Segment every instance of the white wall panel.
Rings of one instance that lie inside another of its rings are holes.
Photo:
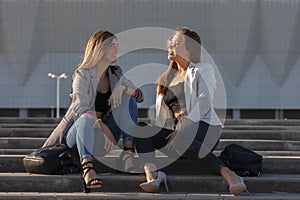
[[[56,88],[55,80],[48,78],[46,73],[51,72],[58,74],[65,72],[70,77],[66,80],[61,79],[61,107],[67,107],[71,82],[71,74],[79,62],[89,36],[94,32],[101,29],[107,29],[115,33],[142,27],[156,27],[174,29],[180,25],[187,26],[196,31],[201,35],[205,49],[211,54],[222,75],[227,94],[227,107],[237,109],[300,109],[300,94],[299,90],[300,82],[300,0],[211,0],[106,0],[38,0],[36,1],[0,1],[0,108],[49,108],[55,106]],[[151,63],[168,64],[164,52],[146,51],[139,51],[123,55],[118,62],[127,71],[136,66]],[[150,107],[154,99],[153,88],[145,88],[147,99],[140,107]],[[134,44],[150,36],[142,35],[139,40],[131,40]]]

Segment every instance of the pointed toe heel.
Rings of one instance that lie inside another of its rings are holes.
[[[164,184],[165,188],[168,193],[169,191],[167,184],[167,177],[165,173],[160,171],[158,171],[158,174],[156,179],[152,181],[143,183],[142,182],[139,186],[146,192],[156,192],[158,190],[161,183],[162,181]]]
[[[235,184],[232,184],[229,188],[230,193],[234,195],[234,196],[238,196],[239,195],[245,191],[245,192],[249,193],[244,182],[242,177],[238,177],[240,178],[240,182]]]
[[[142,188],[140,189],[142,189],[146,192],[152,193],[157,191],[159,188],[159,186],[154,183],[154,181],[150,182],[141,183],[139,186]]]

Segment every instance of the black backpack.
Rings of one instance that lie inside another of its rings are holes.
[[[219,157],[223,162],[226,166],[235,172],[240,176],[259,176],[261,172],[262,168],[262,156],[246,148],[236,144],[231,144],[227,146],[226,146],[224,150],[221,153]]]
[[[57,174],[76,173],[80,171],[79,159],[75,152],[64,144],[56,144],[58,145],[43,147],[36,150],[28,155],[24,156],[23,163],[27,172],[31,173],[44,174]]]

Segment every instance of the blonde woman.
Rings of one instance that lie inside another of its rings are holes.
[[[144,101],[142,92],[133,85],[131,81],[123,77],[121,67],[110,65],[117,60],[117,56],[120,50],[116,36],[108,31],[98,31],[91,36],[87,44],[82,62],[73,74],[72,94],[71,95],[72,102],[69,108],[68,112],[72,114],[74,122],[71,127],[66,131],[65,142],[69,148],[77,147],[82,167],[82,177],[84,188],[84,192],[90,192],[92,188],[100,188],[103,184],[101,179],[97,178],[96,172],[93,166],[93,162],[94,154],[100,155],[104,155],[114,148],[121,136],[123,137],[124,145],[124,149],[133,152],[133,139],[128,133],[137,120],[137,107],[136,103]],[[128,120],[129,116],[133,120]]]

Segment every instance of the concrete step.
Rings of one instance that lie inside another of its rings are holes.
[[[34,151],[36,149],[0,149],[0,155],[26,155]]]
[[[284,125],[285,126],[300,126],[300,120],[294,119],[283,120],[269,119],[236,119],[238,120],[232,119],[226,119],[225,123],[225,127],[227,125],[263,125],[280,126]],[[0,124],[51,124],[56,124],[62,119],[53,118],[27,117],[29,118],[9,117],[0,117]],[[149,121],[149,119],[147,118],[140,118],[137,120],[142,121]]]
[[[0,142],[1,148],[14,149],[35,149],[40,148],[43,144],[45,142],[46,138],[41,138],[23,137],[0,137]]]
[[[54,118],[50,118],[32,117],[23,118],[17,117],[0,117],[0,124],[57,124],[61,119]]]
[[[300,156],[263,156],[263,164],[262,173],[270,173],[293,174],[300,174]],[[171,164],[163,169],[167,172],[174,174],[212,174],[209,170],[204,167],[184,158],[180,158],[172,163],[168,158],[164,156],[156,156],[156,160],[162,163],[171,163]],[[24,167],[23,162],[24,155],[0,155],[0,172],[24,172],[26,171]],[[110,168],[104,165],[99,162],[98,161],[95,165],[98,172],[115,172],[115,169]],[[111,163],[111,166],[115,166],[118,160],[119,154],[117,155],[111,155],[101,159],[105,161],[105,163]]]
[[[240,129],[225,129],[221,131],[221,138],[228,139],[232,138],[233,139],[266,139],[287,140],[300,141],[300,128],[295,130],[290,129],[274,130],[265,130],[255,129],[251,130],[245,129],[238,130]],[[30,127],[26,128],[25,127],[21,128],[0,128],[0,137],[33,137],[46,138],[50,135],[54,128],[46,127],[38,127],[34,128]]]
[[[277,151],[254,151],[261,155],[266,156],[300,156],[300,151],[279,151],[275,150]],[[34,151],[36,149],[0,149],[0,156],[3,155],[26,155]],[[218,156],[221,151],[221,148],[220,150],[216,150],[214,151]]]
[[[278,151],[276,150],[283,151],[299,151],[300,149],[300,141],[293,141],[273,140],[266,140],[252,139],[254,140],[248,139],[220,139],[220,142],[216,149],[217,150],[223,150],[227,145],[235,143],[245,147],[246,148],[256,151]]]
[[[221,138],[224,139],[264,139],[269,140],[267,139],[276,140],[285,140],[300,141],[300,129],[296,130],[246,130],[226,129],[221,131]]]
[[[300,157],[296,157],[276,156],[264,156],[263,159],[262,174],[274,173],[283,174],[300,174],[299,163],[300,165]],[[165,171],[172,174],[191,174],[189,175],[196,174],[211,174],[211,171],[201,165],[197,164],[195,164],[195,162],[185,159],[179,159],[175,161],[175,162],[164,168]]]
[[[48,124],[46,123],[0,123],[0,137],[2,134],[2,136],[6,135],[17,136],[12,133],[16,132],[20,132],[19,134],[24,136],[29,132],[40,132],[44,130],[46,131],[45,137],[47,137],[50,133],[57,125],[57,123]],[[257,124],[249,125],[241,125],[237,124],[239,125],[225,125],[222,131],[227,133],[227,132],[240,130],[246,133],[248,129],[250,134],[252,132],[251,131],[255,133],[259,131],[268,133],[271,132],[278,133],[282,132],[283,133],[288,132],[299,133],[300,131],[300,126],[279,125],[255,125]],[[29,118],[25,118],[24,120],[25,120]]]
[[[0,128],[0,137],[33,137],[48,138],[51,133],[54,129],[55,128],[51,128],[47,127],[49,128]]]
[[[280,125],[282,126],[274,125],[225,125],[223,128],[223,130],[299,130],[300,128],[300,126],[294,126]]]
[[[259,151],[300,151],[300,141],[280,140],[270,140],[248,139],[220,139],[220,142],[216,149],[216,150],[220,150],[224,149],[227,145],[234,143],[239,144],[249,149]],[[43,144],[45,142],[46,138],[42,138],[20,137],[0,137],[0,144],[2,149],[35,149],[40,148]]]
[[[280,125],[281,126],[275,125],[226,125],[222,128],[225,130],[299,130],[300,128],[300,126],[296,126]],[[57,123],[46,124],[36,123],[0,123],[0,128],[55,128],[57,125]]]
[[[43,137],[0,137],[0,144],[2,148],[0,151],[0,153],[2,149],[2,154],[4,154],[7,152],[11,152],[11,150],[18,152],[20,152],[21,151],[17,149],[22,149],[22,151],[28,149],[37,149],[41,147],[43,145],[47,138]],[[122,147],[122,139],[121,139],[118,144],[118,146]],[[7,149],[9,151],[4,151]]]
[[[63,193],[57,193],[55,192],[51,193],[19,192],[0,192],[0,199],[11,200],[74,200],[131,200],[151,200],[155,199],[162,200],[300,200],[300,194],[276,193],[256,193],[244,194],[236,197],[228,194],[218,193],[188,193],[184,192],[156,193],[146,193],[128,192],[124,193],[114,192],[94,192],[87,194],[81,192]]]
[[[0,192],[78,192],[82,192],[82,182],[79,174],[55,175],[42,175],[22,173],[0,173]],[[229,194],[228,190],[228,186],[221,176],[214,175],[168,175],[168,185],[171,192],[184,192],[188,193],[192,192],[203,193],[220,193]],[[264,174],[259,177],[244,177],[244,181],[250,193],[270,193],[274,192],[299,193],[300,175],[296,174],[290,175]],[[103,180],[103,187],[94,191],[109,192],[135,192],[137,193],[142,192],[138,185],[146,180],[144,175],[106,174],[102,174],[98,173],[98,177]],[[164,188],[161,186],[159,192],[165,192]]]
[[[52,129],[56,127],[57,125],[56,123],[52,124],[20,124],[16,123],[16,124],[11,123],[9,124],[0,124],[0,128],[52,128]]]
[[[131,200],[151,200],[155,199],[162,200],[300,200],[300,194],[276,193],[256,193],[244,194],[236,197],[231,195],[220,193],[188,193],[184,192],[180,193],[179,192],[161,193],[146,193],[128,192],[124,193],[114,192],[94,192],[87,194],[81,192],[67,193],[45,193],[23,192],[2,192],[0,195],[0,199],[11,200],[74,200]]]
[[[268,125],[273,126],[300,126],[300,120],[296,119],[294,120],[290,119],[286,120],[266,119],[236,119],[238,120],[232,119],[226,119],[225,124],[225,126],[230,125],[256,125],[256,126],[260,125],[264,126]]]

